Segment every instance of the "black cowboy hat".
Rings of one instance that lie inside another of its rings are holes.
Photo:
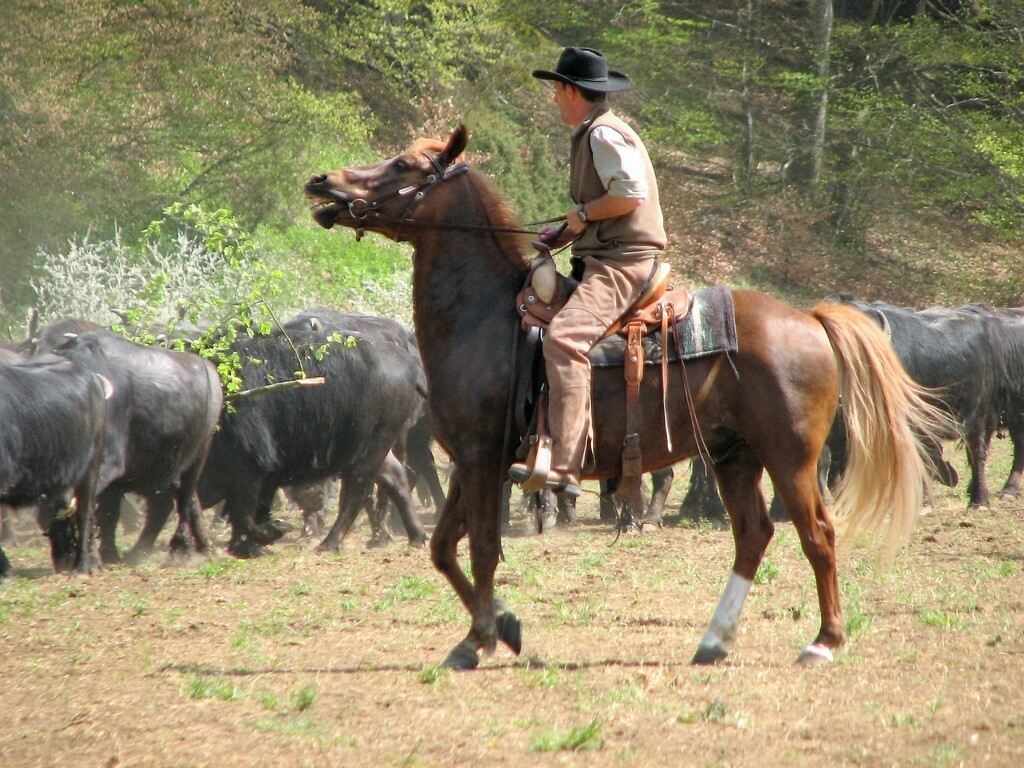
[[[532,76],[539,79],[561,81],[586,90],[602,92],[611,92],[625,90],[631,87],[630,79],[624,74],[608,68],[607,60],[601,52],[591,48],[581,47],[565,47],[558,60],[555,71],[550,71],[538,69],[533,71]]]

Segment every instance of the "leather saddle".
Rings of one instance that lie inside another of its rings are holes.
[[[604,339],[616,334],[627,336],[626,329],[631,322],[642,322],[646,333],[660,327],[667,310],[672,307],[677,320],[685,316],[689,306],[690,294],[686,288],[674,288],[670,287],[671,267],[668,263],[659,263],[655,267],[647,283],[637,298],[620,318],[615,321],[599,338]],[[578,282],[559,274],[555,296],[549,301],[543,301],[529,277],[525,286],[518,295],[516,304],[523,328],[527,330],[532,327],[546,329],[553,318],[565,305],[577,286]],[[531,270],[531,279],[536,270]]]

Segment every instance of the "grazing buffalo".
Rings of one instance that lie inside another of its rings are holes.
[[[92,554],[95,497],[110,473],[104,466],[106,396],[110,394],[110,382],[69,360],[50,355],[13,364],[0,363],[0,503],[16,507],[34,504],[46,499],[63,500],[69,491],[75,495],[75,515],[55,519],[49,527],[54,568],[89,573],[96,564]],[[0,552],[0,576],[10,568],[7,559]]]
[[[421,544],[427,539],[413,512],[403,467],[389,452],[407,429],[417,406],[418,359],[409,352],[404,331],[399,338],[383,337],[372,330],[380,325],[376,317],[372,323],[347,329],[340,342],[332,329],[293,326],[285,333],[240,338],[233,346],[243,363],[242,376],[245,388],[254,392],[265,385],[288,381],[300,369],[309,377],[324,377],[325,384],[249,394],[233,400],[222,416],[198,489],[204,508],[223,500],[232,529],[229,551],[239,556],[250,556],[282,535],[269,521],[270,505],[278,487],[338,477],[343,481],[338,518],[320,546],[323,550],[336,550],[351,527],[375,481],[379,481],[402,516],[411,543]]]
[[[94,330],[71,337],[55,352],[112,381],[115,390],[108,407],[107,448],[116,457],[114,476],[109,486],[99,495],[97,516],[100,524],[100,555],[107,563],[121,560],[114,537],[124,494],[132,492],[147,500],[146,522],[128,559],[134,561],[149,553],[172,508],[177,507],[178,525],[169,545],[174,554],[188,551],[190,539],[198,552],[207,552],[209,547],[200,522],[195,490],[222,407],[222,392],[219,377],[213,365],[194,354],[140,345],[110,331]]]

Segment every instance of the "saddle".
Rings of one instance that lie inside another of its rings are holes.
[[[685,288],[670,289],[670,264],[660,263],[655,265],[646,284],[635,301],[600,337],[605,339],[618,334],[626,339],[624,370],[626,389],[626,432],[623,445],[621,481],[614,493],[630,501],[637,516],[643,507],[641,491],[642,459],[640,444],[641,407],[640,390],[645,360],[642,339],[647,333],[661,331],[663,349],[669,349],[669,333],[675,333],[676,323],[688,313],[692,296]],[[523,329],[537,338],[567,302],[579,283],[556,272],[552,281],[553,260],[543,255],[535,259],[523,289],[518,295],[516,304]],[[529,435],[529,450],[525,460],[531,471],[530,479],[521,486],[526,491],[541,490],[550,468],[551,438],[546,429],[546,391],[538,398],[534,422],[536,431]],[[669,356],[665,353],[662,357],[662,390],[666,437],[671,445],[668,429],[667,389]]]

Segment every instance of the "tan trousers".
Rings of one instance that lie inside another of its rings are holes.
[[[637,297],[649,278],[656,258],[652,257],[625,263],[603,261],[588,257],[585,261],[585,273],[582,281],[565,306],[552,321],[545,335],[543,347],[550,390],[548,420],[553,441],[551,466],[553,470],[579,475],[584,468],[588,441],[591,436],[591,369],[587,354],[607,328],[620,317]]]

